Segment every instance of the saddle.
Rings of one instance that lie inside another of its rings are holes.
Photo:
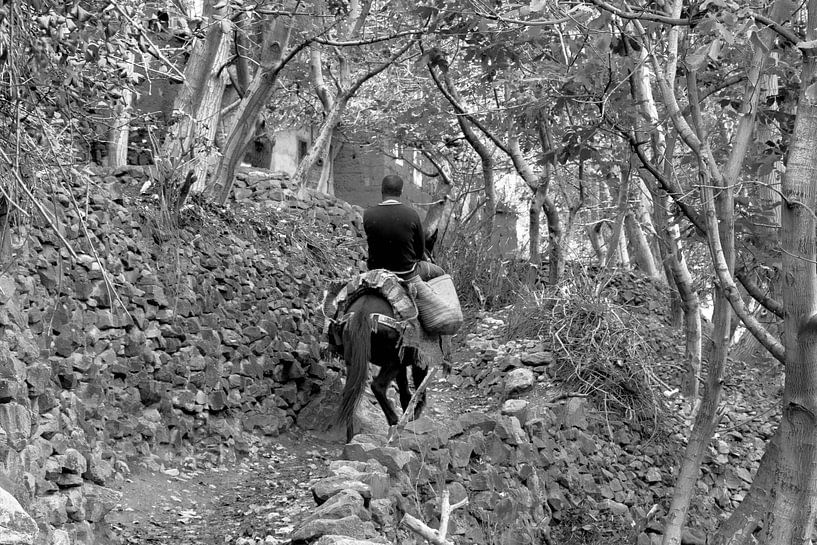
[[[417,306],[415,302],[415,287],[401,279],[393,273],[384,269],[376,269],[357,275],[347,282],[334,283],[325,294],[322,308],[324,316],[324,336],[334,351],[342,353],[342,331],[351,316],[348,310],[354,301],[366,293],[374,293],[380,295],[391,305],[394,318],[381,314],[372,314],[372,331],[377,332],[381,326],[393,329],[400,335],[400,350],[411,348],[418,350],[422,360],[427,361],[443,357],[440,347],[440,335],[428,335],[420,325]]]

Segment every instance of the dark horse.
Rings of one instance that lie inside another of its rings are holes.
[[[363,295],[352,303],[347,312],[354,313],[345,326],[342,334],[343,356],[347,366],[347,376],[346,383],[342,396],[338,420],[339,425],[346,424],[347,434],[347,442],[351,441],[355,433],[354,426],[354,413],[363,393],[368,373],[368,362],[380,367],[380,371],[372,382],[371,389],[382,409],[390,426],[397,424],[399,418],[386,394],[392,381],[396,380],[398,388],[401,407],[405,410],[412,396],[405,368],[411,366],[413,383],[418,386],[427,375],[427,368],[418,366],[418,355],[416,349],[405,347],[401,358],[399,348],[399,333],[390,327],[379,325],[377,332],[372,332],[372,314],[380,314],[390,317],[394,316],[390,305],[387,300],[376,294],[370,293]],[[419,398],[414,413],[415,418],[419,416],[425,404],[425,391]]]

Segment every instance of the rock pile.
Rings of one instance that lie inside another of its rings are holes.
[[[570,392],[564,392],[552,370],[554,359],[546,344],[537,339],[504,342],[503,321],[498,315],[484,315],[465,343],[475,353],[473,361],[462,366],[450,381],[463,387],[476,387],[484,398],[502,401],[515,391],[501,406],[501,412],[518,416],[525,427],[531,427],[524,418],[533,418],[547,423],[546,429],[539,429],[558,446],[555,458],[567,475],[560,482],[568,481],[566,511],[553,510],[554,532],[558,531],[561,521],[592,526],[594,517],[606,510],[621,516],[620,521],[632,531],[641,530],[637,537],[640,544],[660,542],[663,519],[691,423],[685,402],[678,397],[669,399],[666,414],[673,416],[649,426],[603,414],[603,407],[595,407],[581,397],[570,397]],[[735,508],[744,497],[759,463],[766,442],[772,435],[773,423],[754,420],[762,411],[755,400],[746,399],[739,390],[729,391],[729,411],[724,417],[723,431],[717,432],[704,460],[703,474],[697,485],[697,493],[691,509],[692,517],[700,525],[698,529],[685,530],[685,543],[698,543],[701,532],[710,532],[718,519]],[[583,491],[576,483],[597,483]],[[673,346],[665,357],[682,352]],[[662,332],[662,336],[671,337],[671,332]],[[583,505],[583,511],[570,506]]]
[[[2,473],[10,483],[0,482],[39,522],[41,542],[92,543],[94,526],[118,500],[116,493],[104,487],[118,473],[125,471],[127,457],[158,464],[165,457],[206,449],[216,462],[247,450],[257,434],[276,435],[294,423],[300,410],[320,388],[327,371],[320,359],[322,318],[318,311],[324,283],[356,271],[362,262],[359,213],[346,203],[312,193],[297,196],[283,181],[255,171],[243,172],[242,180],[279,189],[281,198],[272,203],[247,203],[220,209],[197,205],[183,211],[176,228],[168,228],[157,202],[137,195],[141,171],[131,168],[92,176],[86,184],[69,184],[56,189],[53,207],[65,228],[62,234],[76,252],[76,260],[62,245],[56,233],[46,227],[32,229],[27,244],[14,255],[12,272],[0,281],[0,427],[2,431]]]
[[[310,543],[322,536],[342,536],[388,543],[414,543],[414,538],[398,525],[403,513],[409,513],[436,529],[439,519],[441,491],[448,488],[453,503],[467,497],[469,502],[465,508],[454,512],[449,525],[449,537],[457,543],[539,543],[564,523],[569,528],[587,512],[615,521],[623,532],[632,532],[634,520],[644,520],[652,504],[660,500],[669,474],[659,468],[659,454],[634,456],[618,445],[598,442],[588,423],[586,400],[573,399],[560,412],[546,412],[522,424],[516,415],[469,413],[449,423],[434,422],[425,417],[409,424],[392,445],[385,445],[381,436],[359,435],[345,448],[342,460],[331,463],[331,476],[317,483],[312,491],[318,505],[333,499],[331,511],[319,508],[291,535],[292,545]],[[340,544],[342,539],[324,537],[326,544]]]
[[[488,405],[452,420],[439,422],[425,417],[409,424],[390,446],[380,436],[360,435],[345,448],[342,460],[331,463],[331,476],[316,484],[312,491],[318,505],[333,500],[333,510],[317,510],[292,533],[292,545],[316,542],[328,545],[376,543],[415,543],[415,537],[398,525],[403,513],[410,513],[434,529],[439,524],[441,491],[448,489],[452,502],[468,497],[468,506],[453,513],[448,536],[454,543],[541,543],[546,533],[554,543],[566,542],[582,532],[587,541],[614,534],[618,540],[648,545],[660,543],[663,522],[687,431],[683,421],[662,422],[663,433],[655,434],[635,423],[609,420],[586,399],[560,392],[549,373],[553,358],[537,339],[503,343],[503,320],[485,314],[465,342],[475,358],[458,366],[450,381],[460,389],[476,388]],[[765,424],[756,439],[733,429],[718,435],[704,462],[704,474],[691,510],[693,526],[684,530],[683,542],[689,545],[702,543],[722,512],[733,509],[745,494],[772,426]],[[351,531],[365,526],[366,532]]]
[[[43,356],[28,326],[28,312],[18,303],[25,298],[18,291],[18,284],[7,276],[0,276],[0,408],[0,535],[3,543],[92,543],[95,539],[95,527],[119,500],[119,493],[107,487],[116,469],[110,455],[97,439],[87,419],[86,406],[75,391],[63,388],[56,381],[53,363]]]

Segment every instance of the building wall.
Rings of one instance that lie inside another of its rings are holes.
[[[400,161],[384,155],[378,150],[373,150],[367,147],[346,143],[340,151],[334,161],[334,180],[335,196],[350,203],[366,207],[374,205],[381,201],[380,188],[381,179],[388,174],[398,174],[404,181],[404,201],[411,204],[432,202],[434,189],[430,181],[421,175],[417,176],[408,161]],[[425,215],[425,207],[416,207],[421,216]]]
[[[312,141],[311,131],[307,128],[300,128],[298,129],[292,129],[276,131],[274,137],[274,144],[272,147],[270,160],[267,167],[274,172],[282,172],[293,175],[304,153],[304,146],[308,147]]]

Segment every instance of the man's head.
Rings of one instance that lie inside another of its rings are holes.
[[[384,177],[381,184],[381,191],[383,199],[392,198],[396,198],[401,196],[403,187],[403,181],[400,176],[391,174]]]

